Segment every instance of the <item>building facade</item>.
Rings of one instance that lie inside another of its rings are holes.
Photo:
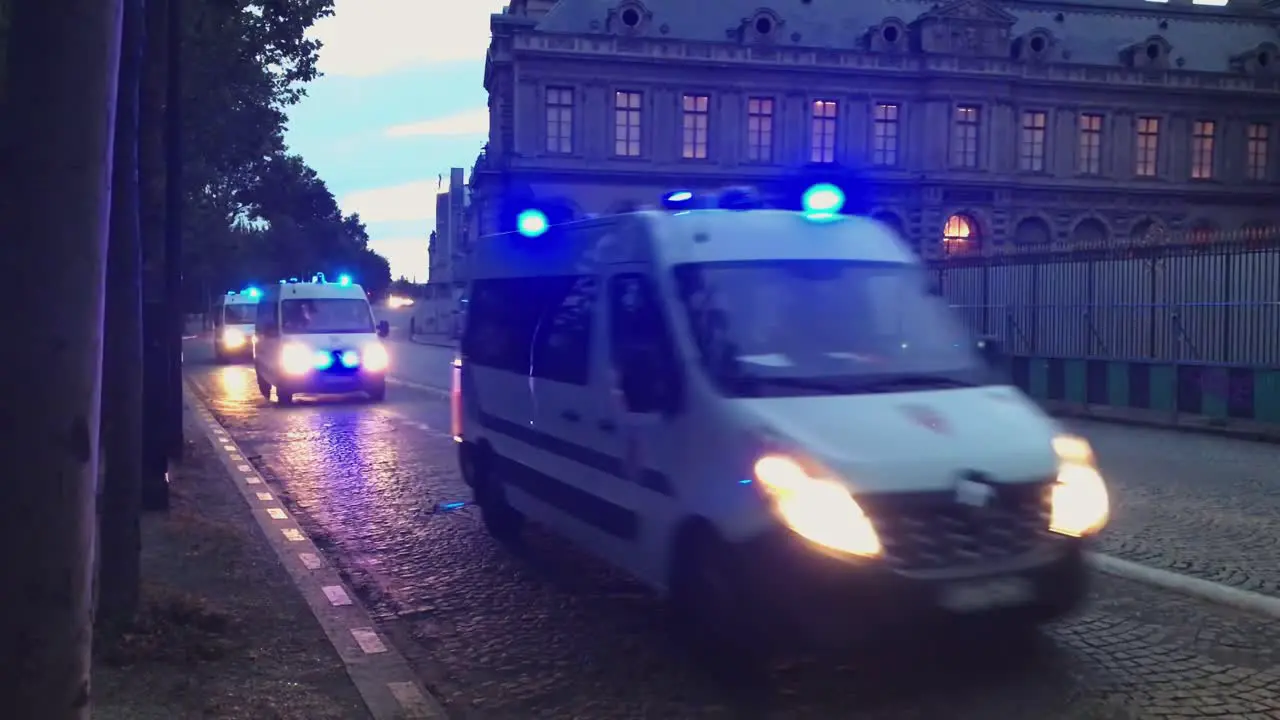
[[[429,270],[426,295],[415,316],[416,325],[426,332],[450,334],[456,330],[459,303],[466,283],[466,259],[471,233],[469,189],[465,181],[465,171],[461,168],[450,168],[448,189],[437,193],[435,199],[435,227],[430,236],[428,252]]]
[[[506,13],[494,16],[485,78],[491,117],[490,140],[471,177],[478,234],[498,230],[497,197],[517,184],[540,196],[568,198],[582,213],[603,214],[657,199],[668,190],[770,182],[803,166],[858,166],[871,182],[876,213],[928,256],[958,247],[1097,244],[1167,232],[1232,231],[1280,223],[1280,2],[1239,0],[1222,7],[1189,0],[954,0],[948,3],[919,0],[718,0],[513,0]]]

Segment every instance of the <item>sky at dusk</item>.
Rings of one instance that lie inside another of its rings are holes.
[[[501,12],[506,0],[337,0],[334,16],[317,22],[310,34],[323,42],[318,64],[324,75],[308,86],[308,97],[291,110],[287,138],[290,151],[300,154],[322,176],[346,213],[358,212],[368,227],[372,248],[389,259],[394,278],[402,275],[423,283],[426,279],[428,235],[433,228],[438,177],[454,166],[470,169],[488,134],[486,95],[482,84],[491,13]]]

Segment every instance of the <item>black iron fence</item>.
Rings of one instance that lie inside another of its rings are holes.
[[[998,337],[1014,354],[1066,358],[1144,359],[1159,361],[1280,367],[1280,226],[1228,232],[1194,231],[1172,234],[1156,230],[1139,239],[1095,244],[1031,247],[949,248],[945,257],[928,261],[944,294],[976,331]]]

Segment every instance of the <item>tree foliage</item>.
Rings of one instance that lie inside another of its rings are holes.
[[[358,217],[344,217],[328,188],[301,158],[285,153],[284,132],[288,109],[304,96],[306,83],[317,77],[316,63],[319,44],[305,35],[309,26],[332,13],[332,0],[190,0],[187,4],[184,74],[184,182],[186,186],[184,269],[189,304],[199,308],[209,297],[248,282],[262,282],[282,277],[349,271],[377,291],[390,283],[389,271],[379,272],[387,264],[367,249],[368,235]]]
[[[357,216],[343,216],[327,187],[301,158],[286,153],[284,134],[288,109],[304,97],[306,83],[316,78],[319,43],[305,35],[310,26],[333,13],[333,0],[188,0],[184,3],[183,88],[184,275],[187,304],[193,309],[202,308],[209,297],[251,281],[260,282],[284,276],[348,271],[373,291],[383,291],[391,282],[387,261],[369,250],[367,231]],[[0,0],[0,94],[4,85],[3,61],[9,0]]]

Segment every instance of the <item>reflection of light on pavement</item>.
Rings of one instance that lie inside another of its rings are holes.
[[[253,395],[257,393],[256,382],[253,369],[246,367],[228,366],[220,369],[217,377],[224,399],[231,402],[245,402],[251,400]]]
[[[398,466],[400,462],[390,415],[378,408],[323,397],[307,412],[289,414],[290,424],[278,451],[288,474],[310,480],[290,487],[296,502],[318,520],[334,521],[356,536],[403,524],[397,504],[415,498],[404,498]]]

